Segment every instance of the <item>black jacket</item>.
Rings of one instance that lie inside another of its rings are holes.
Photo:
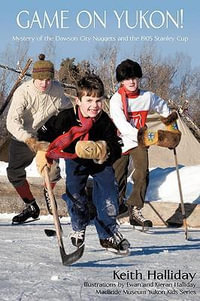
[[[95,122],[89,132],[89,140],[95,141],[102,140],[106,141],[109,148],[109,152],[110,154],[108,159],[105,164],[113,164],[121,155],[121,141],[117,134],[117,130],[114,124],[108,115],[103,110],[99,117]],[[67,109],[61,112],[56,116],[51,117],[38,131],[38,139],[41,140],[51,142],[61,135],[65,133],[70,130],[73,126],[77,126],[81,124],[80,123],[76,114],[73,108]],[[71,153],[75,153],[75,148],[76,142],[80,139],[76,139],[78,140],[73,141],[69,147],[63,150]]]

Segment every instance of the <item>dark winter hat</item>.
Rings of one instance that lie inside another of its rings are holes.
[[[128,59],[124,61],[123,61],[117,66],[116,71],[116,78],[118,82],[120,82],[124,80],[137,77],[140,78],[142,77],[142,70],[139,64],[136,62],[129,59]]]
[[[32,75],[33,79],[37,79],[41,80],[48,79],[53,79],[54,77],[54,66],[52,62],[45,60],[45,56],[44,54],[40,54],[38,58],[39,58],[39,61],[36,61],[33,66]]]

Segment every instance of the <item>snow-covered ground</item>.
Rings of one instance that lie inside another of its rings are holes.
[[[129,224],[121,224],[121,232],[131,242],[130,255],[126,257],[117,256],[102,249],[99,244],[95,228],[93,225],[88,226],[86,234],[86,247],[82,258],[76,263],[67,267],[62,265],[56,237],[47,237],[44,232],[44,228],[53,228],[53,220],[51,216],[40,217],[40,220],[22,225],[11,226],[12,215],[0,214],[0,301],[68,301],[117,300],[126,300],[147,301],[152,300],[195,301],[200,300],[200,273],[199,269],[200,237],[200,229],[190,229],[189,234],[190,240],[185,240],[184,229],[153,228],[151,234],[146,234],[134,231]],[[176,174],[175,168],[169,168],[163,169],[157,168],[150,171],[150,183],[147,195],[148,200],[158,200],[179,202],[179,198]],[[180,171],[184,200],[191,203],[200,203],[199,189],[200,185],[200,165],[191,167],[180,167]],[[69,236],[71,229],[70,220],[63,217],[62,222],[64,233],[64,243],[66,253],[72,252]],[[27,170],[29,177],[38,176],[34,162]],[[0,162],[0,175],[6,175],[6,164]],[[129,180],[127,194],[130,190],[131,179]],[[64,177],[64,166],[61,162],[62,173]]]
[[[10,225],[12,215],[1,215],[0,220],[1,243],[0,252],[0,301],[7,301],[68,301],[110,300],[146,300],[168,300],[180,301],[189,300],[200,301],[200,278],[199,263],[200,241],[200,229],[190,230],[190,240],[186,241],[183,229],[154,228],[152,234],[146,234],[133,230],[129,224],[121,225],[121,231],[131,244],[130,255],[125,257],[118,256],[102,249],[99,244],[95,228],[93,225],[88,226],[86,234],[86,245],[84,254],[79,261],[70,266],[62,266],[56,237],[47,237],[44,233],[44,229],[53,227],[52,216],[41,217],[37,222],[15,226]],[[62,222],[64,234],[65,253],[71,252],[69,237],[71,229],[69,221],[66,217]]]
[[[168,168],[155,168],[150,170],[150,180],[147,192],[146,199],[148,201],[162,201],[173,202],[180,203],[180,198],[177,179],[177,175],[175,167],[170,167]],[[196,204],[200,202],[200,165],[194,166],[179,166],[179,170],[180,176],[184,202]],[[41,176],[37,173],[35,162],[33,162],[27,169],[27,175],[30,177],[37,177]],[[0,161],[0,175],[6,175],[6,170],[7,164]],[[61,171],[63,179],[65,177],[64,164],[64,160],[60,160]],[[128,180],[127,196],[132,188],[131,181],[131,175]]]

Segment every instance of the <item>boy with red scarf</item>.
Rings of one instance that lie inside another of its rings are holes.
[[[142,78],[142,70],[139,64],[129,59],[127,59],[119,64],[116,69],[116,80],[120,83],[120,87],[117,92],[113,95],[110,101],[110,114],[113,121],[117,127],[121,138],[123,142],[122,153],[122,157],[115,162],[113,166],[115,170],[115,174],[119,187],[119,195],[120,193],[119,203],[120,213],[126,212],[127,208],[125,204],[125,198],[129,161],[130,157],[132,159],[134,170],[132,177],[134,183],[132,192],[127,200],[130,222],[132,226],[152,227],[152,222],[142,216],[141,210],[144,205],[146,191],[149,179],[148,160],[148,147],[154,144],[165,147],[172,148],[176,147],[180,140],[180,133],[178,130],[176,122],[177,116],[176,112],[171,112],[165,101],[150,91],[146,91],[139,89],[140,78]],[[162,116],[161,119],[166,126],[166,131],[159,130],[156,132],[148,131],[145,125],[147,116],[150,111],[158,112]]]
[[[64,158],[66,163],[66,193],[62,196],[66,202],[71,219],[72,227],[74,232],[71,236],[71,241],[74,246],[79,247],[84,243],[86,226],[88,225],[90,220],[89,216],[88,203],[86,192],[86,184],[89,176],[93,176],[93,201],[97,213],[94,220],[101,246],[105,248],[110,248],[120,253],[128,253],[129,243],[118,230],[118,226],[116,220],[118,213],[118,189],[112,165],[121,155],[121,148],[117,134],[117,129],[109,117],[103,110],[104,87],[102,82],[99,77],[94,75],[82,78],[78,83],[76,104],[75,108],[63,111],[56,116],[52,117],[38,133],[41,140],[52,142],[48,149],[46,157],[52,159]],[[36,159],[36,163],[41,174],[44,167],[47,163],[44,159],[44,152],[38,152]]]

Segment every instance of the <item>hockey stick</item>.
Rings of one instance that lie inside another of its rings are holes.
[[[54,197],[52,189],[50,183],[49,175],[47,166],[45,166],[44,169],[44,173],[45,183],[46,183],[51,203],[53,216],[56,232],[60,253],[63,265],[69,265],[75,262],[80,259],[83,254],[84,250],[84,244],[79,248],[77,250],[70,254],[66,254],[65,251],[63,242],[62,237],[61,226],[57,211]]]
[[[183,221],[183,223],[185,230],[185,239],[188,240],[188,230],[186,218],[185,209],[183,200],[183,196],[182,191],[181,184],[179,171],[178,164],[176,149],[174,148],[173,150],[175,163],[177,176],[179,191],[180,198],[181,204],[181,209]]]
[[[0,116],[3,113],[11,99],[15,91],[26,74],[26,72],[31,64],[32,63],[32,59],[28,59],[28,60],[24,68],[20,73],[18,78],[10,92],[5,101],[0,109]]]
[[[56,231],[52,229],[44,229],[45,234],[49,237],[56,236]],[[62,228],[61,226],[61,233],[63,233]]]
[[[159,213],[155,208],[150,202],[146,202],[151,208],[160,219],[165,225],[166,226],[168,227],[168,224]]]
[[[0,64],[0,68],[2,68],[6,70],[15,72],[16,73],[20,74],[22,71],[18,69],[15,69],[6,65],[4,65]],[[29,73],[25,73],[25,76],[27,76],[31,77],[31,74]]]

